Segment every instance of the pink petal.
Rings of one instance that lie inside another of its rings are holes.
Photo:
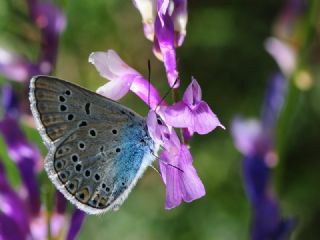
[[[162,138],[163,140],[163,145],[166,150],[169,151],[170,155],[170,163],[178,167],[179,161],[178,161],[180,153],[181,143],[174,129],[172,129],[169,133],[165,133]]]
[[[162,98],[154,86],[150,84],[149,88],[149,82],[139,73],[125,63],[118,55],[115,51],[111,50],[105,52],[93,52],[90,56],[88,61],[94,65],[100,74],[100,75],[115,83],[108,83],[97,90],[97,92],[105,96],[115,100],[119,100],[122,97],[127,93],[129,89],[142,99],[145,103],[149,104],[152,109],[155,109]]]
[[[133,0],[133,3],[136,8],[137,8],[141,15],[143,24],[144,26],[144,34],[147,39],[151,41],[153,41],[154,37],[154,24],[156,12],[156,2],[153,0]]]
[[[139,73],[125,63],[114,50],[109,50],[106,52],[94,52],[90,54],[89,58],[89,62],[93,64],[96,68],[102,77],[106,78],[111,81],[113,80],[117,80],[118,78],[122,78],[127,75],[130,75],[135,76],[140,75]]]
[[[169,5],[170,1],[168,0],[157,0],[158,14],[159,18],[161,22],[163,28],[164,24],[163,15],[165,15],[168,10]]]
[[[165,150],[164,152],[161,156],[162,161],[164,162],[160,162],[160,168],[164,183],[166,184],[166,195],[165,208],[167,209],[171,209],[177,206],[181,203],[182,199],[182,196],[179,177],[179,170],[173,167],[166,164],[169,160],[169,155]]]
[[[220,122],[216,115],[212,112],[207,103],[203,101],[201,101],[193,110],[192,108],[193,118],[193,125],[192,129],[199,134],[206,134],[210,132],[219,126],[220,127],[224,129],[226,128],[220,123]]]
[[[109,67],[108,60],[109,59],[108,54],[107,52],[94,52],[90,54],[89,58],[89,62],[93,64],[94,65],[101,76],[109,80],[112,80],[117,78],[117,75],[112,72]]]
[[[183,136],[186,142],[187,141],[188,142],[192,137],[194,132],[190,129],[186,128],[184,128],[182,129],[183,133]]]
[[[127,94],[130,89],[130,83],[126,82],[128,81],[118,80],[113,80],[115,81],[111,81],[100,87],[96,90],[97,93],[111,99],[116,101],[120,99]]]
[[[168,128],[156,113],[152,110],[150,110],[147,116],[147,118],[146,120],[149,134],[154,141],[159,144],[163,145],[163,139],[165,135],[170,135],[170,131]],[[161,124],[158,123],[161,122]]]
[[[183,200],[187,202],[190,202],[196,199],[203,197],[205,194],[205,189],[202,182],[197,174],[196,170],[195,169],[192,165],[192,157],[190,152],[186,146],[182,144],[181,149],[180,158],[180,162],[179,167],[184,171],[179,173],[181,180],[181,189]]]
[[[150,108],[154,110],[158,105],[161,102],[162,98],[156,88],[149,82],[141,76],[137,76],[132,83],[130,89],[133,92],[147,104],[151,107]],[[166,104],[163,100],[161,104]]]
[[[162,58],[164,63],[168,79],[169,85],[176,88],[179,87],[178,73],[176,63],[176,55],[174,45],[174,28],[172,20],[168,13],[167,13],[160,19],[158,15],[155,21],[155,42],[158,41],[159,47],[161,51]],[[163,24],[161,23],[163,20]]]
[[[196,80],[197,79],[192,78],[192,82],[190,83],[185,91],[184,95],[183,96],[183,100],[188,106],[192,106],[199,102],[202,98],[202,92],[200,86]]]
[[[11,80],[20,81],[20,82],[27,81],[29,77],[31,74],[32,66],[27,61],[27,60],[19,56],[14,53],[2,48],[0,48],[0,74],[3,75]]]
[[[262,134],[263,131],[260,122],[254,119],[249,120],[245,120],[240,118],[236,118],[232,123],[231,127],[231,131],[235,144],[237,148],[242,154],[247,155],[253,153],[255,150],[256,143]]]
[[[174,9],[172,14],[173,22],[174,20],[175,40],[175,45],[179,47],[183,44],[184,39],[186,35],[186,27],[188,18],[187,5],[187,0],[174,0]]]
[[[179,102],[171,106],[163,106],[162,105],[161,110],[163,114],[163,117],[166,123],[167,124],[174,127],[181,128],[185,128],[193,126],[193,118],[192,113],[187,105],[182,101]]]
[[[290,76],[294,70],[296,66],[297,62],[297,54],[295,49],[287,43],[283,41],[273,37],[267,39],[265,43],[265,47],[268,52],[274,59],[277,63],[282,72],[287,76]]]

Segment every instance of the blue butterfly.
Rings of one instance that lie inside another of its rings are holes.
[[[118,103],[73,84],[59,79],[47,76],[35,76],[30,83],[30,95],[31,109],[38,129],[44,142],[49,150],[48,154],[45,160],[45,168],[49,177],[57,188],[69,200],[79,208],[89,214],[97,214],[112,210],[117,210],[126,198],[146,169],[155,158],[154,153],[159,149],[149,135],[145,119],[126,107]]]

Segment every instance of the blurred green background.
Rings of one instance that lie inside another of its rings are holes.
[[[189,204],[185,203],[175,209],[168,211],[164,209],[165,189],[159,175],[150,168],[131,193],[119,211],[97,216],[88,216],[79,235],[79,239],[131,239],[202,239],[219,240],[248,239],[251,213],[243,188],[241,172],[241,156],[234,147],[230,132],[230,124],[234,116],[239,114],[250,117],[258,117],[268,80],[278,69],[277,65],[264,48],[264,40],[272,34],[273,24],[285,1],[273,0],[258,1],[248,0],[209,0],[205,1],[189,1],[189,19],[185,44],[177,50],[178,63],[182,81],[181,94],[189,83],[192,75],[198,80],[203,90],[203,96],[226,127],[226,131],[218,129],[208,135],[194,137],[191,143],[195,166],[206,188],[206,197]],[[105,83],[91,64],[87,63],[90,52],[114,49],[131,66],[147,77],[147,60],[151,59],[152,73],[152,83],[164,94],[168,87],[163,66],[152,54],[152,43],[145,39],[139,14],[130,1],[102,0],[88,1],[84,0],[70,1],[58,1],[67,16],[67,28],[62,36],[55,75],[93,90]],[[307,91],[299,92],[297,103],[290,119],[291,123],[285,126],[288,133],[283,156],[274,172],[277,193],[284,215],[297,217],[298,223],[293,235],[293,239],[320,239],[320,193],[318,185],[320,181],[320,161],[319,157],[320,131],[320,105],[319,64],[319,56],[315,56],[310,60],[313,67],[313,87]],[[37,47],[28,47],[24,42],[23,36],[13,41],[11,33],[3,32],[0,36],[0,44],[31,57],[36,55]],[[0,3],[0,25],[19,31],[25,27],[13,12],[9,12],[4,1]],[[134,94],[128,94],[121,102],[145,116],[148,109]],[[36,131],[28,129],[28,136],[40,145],[45,156],[46,152]],[[14,180],[14,167],[9,176]],[[315,43],[315,49],[319,50],[319,43]],[[15,3],[23,8],[24,4],[19,2]]]

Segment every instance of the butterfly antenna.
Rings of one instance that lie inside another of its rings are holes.
[[[178,167],[168,163],[168,166],[170,166],[182,172],[183,174],[184,172],[184,171]]]
[[[157,156],[152,152],[151,152],[154,157],[159,161],[160,161],[165,164],[165,165],[170,166],[182,172],[185,172],[183,170],[178,167],[171,164],[163,161]],[[150,165],[153,169],[155,167],[151,165]]]
[[[148,105],[150,108],[150,92],[151,78],[151,63],[149,58],[148,61]]]
[[[155,109],[155,113],[157,109],[169,94],[170,92],[176,84],[178,80],[178,78],[176,78],[176,79],[172,86],[170,86],[170,87],[162,98],[160,102],[158,103],[156,108]]]

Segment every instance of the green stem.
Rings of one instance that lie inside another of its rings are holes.
[[[307,64],[308,56],[312,42],[316,33],[316,27],[317,21],[319,16],[320,8],[319,0],[310,0],[309,9],[306,16],[302,21],[301,39],[301,43],[300,48],[297,54],[297,64],[295,69],[291,75],[288,80],[288,90],[283,109],[278,122],[277,131],[277,148],[279,156],[280,162],[279,166],[277,168],[277,187],[281,192],[281,186],[280,179],[283,179],[284,172],[286,163],[285,164],[286,154],[286,146],[290,132],[294,123],[293,118],[298,109],[299,104],[302,94],[295,84],[295,83],[300,71],[304,69]]]

